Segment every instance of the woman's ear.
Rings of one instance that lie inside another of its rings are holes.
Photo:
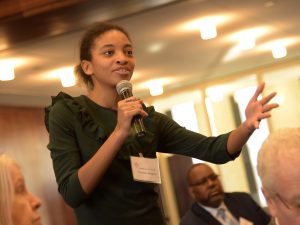
[[[276,203],[273,198],[271,194],[265,189],[262,187],[261,189],[266,200],[268,208],[269,211],[272,216],[275,217],[277,216],[277,208]]]
[[[85,74],[89,75],[93,75],[94,74],[93,69],[93,67],[90,61],[86,60],[82,60],[81,63],[82,70],[83,70]]]

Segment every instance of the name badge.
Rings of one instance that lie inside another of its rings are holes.
[[[252,225],[254,224],[250,221],[242,217],[240,217],[239,220],[240,225]]]
[[[131,163],[131,167],[134,180],[143,182],[156,183],[160,184],[161,182],[160,172],[159,167],[159,163],[157,158],[148,158],[131,156],[130,159]]]

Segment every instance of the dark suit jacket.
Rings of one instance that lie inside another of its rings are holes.
[[[245,193],[237,192],[232,193],[225,193],[224,202],[228,209],[237,220],[242,217],[250,221],[255,225],[267,225],[270,221],[270,216],[253,200],[249,194]],[[194,203],[191,208],[183,217],[181,221],[180,225],[221,225],[221,223],[212,215],[198,204]]]

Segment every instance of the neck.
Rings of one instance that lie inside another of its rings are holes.
[[[116,90],[111,89],[109,90],[97,91],[94,87],[94,89],[89,91],[87,95],[89,98],[99,105],[100,105],[106,108],[115,109],[116,111],[117,107],[117,102],[119,101],[119,97],[116,91]]]
[[[204,206],[206,207],[215,208],[215,209],[219,207],[221,205],[222,201],[220,201],[215,203],[211,203],[207,204],[209,203],[205,203],[197,202]]]

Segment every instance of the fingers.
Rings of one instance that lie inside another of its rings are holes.
[[[265,83],[264,82],[260,84],[257,88],[252,98],[251,97],[251,101],[256,101],[259,96],[263,91],[265,86]]]
[[[259,129],[259,127],[260,121],[255,121],[254,123],[254,127],[255,129]]]
[[[248,104],[246,108],[246,118],[249,122],[249,126],[258,130],[261,120],[271,117],[271,111],[275,108],[279,107],[279,104],[275,103],[270,103],[270,102],[274,97],[276,95],[276,91],[268,95],[260,100],[258,100],[259,95],[263,92],[265,85],[265,83],[261,83],[257,88],[253,96]]]
[[[259,129],[260,122],[264,119],[271,117],[271,114],[269,113],[261,113],[258,117],[257,115],[257,119],[255,120],[253,125],[255,129]]]
[[[142,109],[140,110],[144,109],[142,107],[142,102],[141,100],[137,100],[135,101],[130,101],[125,104],[125,107],[130,111],[136,110],[138,109]]]
[[[267,104],[276,94],[276,92],[274,92],[270,94],[262,99],[260,102],[262,106],[262,113],[270,112],[273,109],[279,107],[279,104],[275,103]]]
[[[122,101],[129,102],[130,102],[138,100],[136,97],[132,96],[130,97],[125,99]]]
[[[280,106],[276,103],[271,103],[273,104],[270,104],[263,106],[262,111],[263,113],[268,112],[275,108],[279,107]]]
[[[149,115],[143,110],[143,109],[142,105],[143,101],[134,97],[131,97],[124,100],[119,101],[118,106],[119,104],[119,107],[122,111],[123,113],[129,115],[127,116],[131,117],[135,115],[139,115],[138,114],[144,117]]]
[[[262,99],[260,100],[262,101],[260,101],[262,105],[264,105],[270,101],[277,93],[275,92],[272,93]]]
[[[142,102],[136,101],[136,102],[132,102],[127,105],[127,110],[135,115],[139,114],[144,117],[145,116],[149,115],[144,111],[142,106],[141,103]]]
[[[269,113],[263,113],[259,116],[258,117],[259,122],[260,121],[266,118],[270,118],[271,116],[271,114]]]
[[[267,112],[273,109],[274,108],[278,107],[279,105],[275,103],[270,104],[266,104],[268,103],[275,97],[277,93],[275,92],[273,92],[267,96],[263,98],[259,101],[262,107],[262,113]],[[257,99],[264,89],[265,85],[265,83],[263,82],[257,87],[256,91],[251,100],[252,101],[257,101]]]

